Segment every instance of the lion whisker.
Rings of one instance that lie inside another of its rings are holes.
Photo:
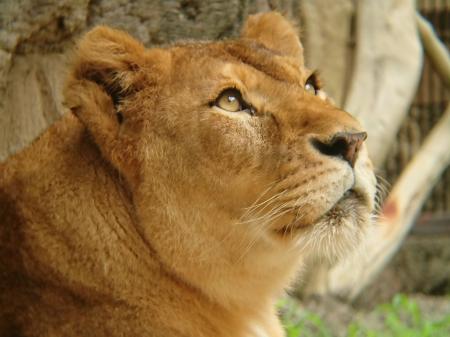
[[[258,240],[260,236],[261,233],[265,233],[266,227],[276,219],[277,219],[285,214],[290,211],[292,210],[290,209],[285,209],[282,211],[278,213],[275,211],[284,208],[284,204],[283,206],[278,207],[270,213],[268,213],[272,215],[271,216],[266,218],[264,222],[260,223],[259,226],[255,226],[257,235],[254,235],[254,237],[252,241],[248,244],[246,248],[237,260],[236,263],[237,263],[241,262],[251,249]]]
[[[253,213],[260,213],[265,209],[271,204],[277,201],[277,199],[281,198],[287,191],[283,190],[263,202],[260,203],[250,207],[246,211],[241,218],[241,219],[249,216]],[[258,210],[261,206],[265,206],[264,207]]]

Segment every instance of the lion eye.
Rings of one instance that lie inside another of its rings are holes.
[[[305,91],[313,95],[317,95],[320,89],[319,81],[315,73],[314,73],[310,75],[305,84],[305,88],[304,86]]]
[[[305,86],[305,91],[311,94],[316,95],[316,91],[317,91],[315,87],[314,86],[314,85],[307,83]]]
[[[237,89],[232,88],[222,91],[222,92],[215,101],[214,105],[220,108],[229,112],[246,112],[252,115],[254,114],[254,109],[248,104],[244,101],[240,92]]]

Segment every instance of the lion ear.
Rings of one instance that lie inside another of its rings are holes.
[[[143,45],[124,32],[103,26],[99,26],[87,33],[79,42],[77,48],[75,61],[73,65],[73,76],[78,80],[86,80],[94,82],[102,88],[111,98],[115,105],[128,93],[135,90],[135,86],[139,83],[139,75],[142,75],[141,69],[144,64],[144,57],[145,49]]]
[[[303,57],[303,48],[300,42],[297,32],[293,25],[278,12],[269,12],[250,16],[245,23],[241,33],[241,37],[255,40],[268,48],[279,52],[286,55],[302,59]]]
[[[100,26],[87,33],[79,42],[75,51],[74,58],[64,90],[64,103],[77,117],[86,128],[105,157],[126,175],[127,166],[134,165],[131,158],[136,157],[134,151],[136,141],[126,132],[122,132],[123,115],[120,111],[120,103],[129,96],[138,91],[145,85],[148,71],[149,56],[143,45],[125,33],[111,28]]]

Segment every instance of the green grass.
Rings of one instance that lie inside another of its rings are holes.
[[[390,303],[381,305],[376,308],[374,313],[379,319],[379,323],[376,328],[369,327],[360,319],[355,319],[348,325],[345,337],[450,337],[450,314],[443,318],[438,320],[430,320],[425,318],[418,305],[415,301],[402,294],[397,294]],[[287,337],[335,337],[337,336],[318,315],[311,312],[299,309],[295,301],[285,298],[279,304],[280,308],[281,318],[286,330]]]

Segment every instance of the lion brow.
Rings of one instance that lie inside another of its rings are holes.
[[[291,83],[298,83],[299,79],[297,74],[293,73],[291,65],[284,65],[277,61],[276,58],[282,56],[282,55],[261,45],[262,44],[237,41],[230,43],[226,43],[224,47],[228,54],[234,58],[260,71],[276,80]]]

